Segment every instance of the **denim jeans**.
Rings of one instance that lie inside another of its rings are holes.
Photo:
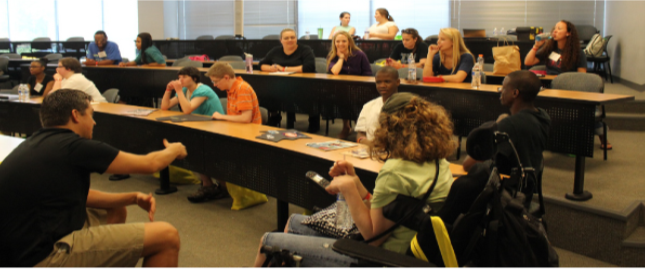
[[[301,224],[302,220],[308,216],[295,214],[290,217],[288,229],[289,233],[266,233],[262,239],[262,245],[267,246],[278,247],[295,253],[303,258],[300,266],[307,267],[349,267],[351,263],[357,263],[357,260],[348,256],[336,252],[332,250],[332,246],[336,239],[332,238],[324,237],[319,233],[305,225]]]

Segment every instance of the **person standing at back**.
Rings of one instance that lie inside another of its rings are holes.
[[[93,101],[100,102],[107,102],[107,101],[96,87],[94,83],[86,78],[82,73],[82,68],[80,63],[77,59],[70,57],[62,58],[58,63],[57,72],[54,76],[54,84],[50,94],[62,88],[69,89],[79,90],[84,92],[91,96]]]
[[[331,31],[328,39],[333,39],[334,35],[339,32],[343,31],[344,32],[348,32],[350,36],[354,36],[356,30],[355,27],[353,27],[349,25],[350,19],[351,16],[349,12],[342,12],[340,15],[340,22],[341,20],[340,26],[337,26],[333,27]]]
[[[377,22],[368,29],[369,33],[366,39],[377,40],[394,40],[399,30],[393,18],[389,13],[387,9],[383,8],[379,8],[375,11],[375,15],[374,17]]]
[[[151,34],[144,32],[138,35],[136,41],[135,40],[138,53],[134,61],[126,62],[128,63],[122,62],[118,65],[122,67],[127,66],[138,66],[136,65],[155,67],[166,67],[166,62],[161,52],[153,44]]]
[[[85,62],[85,66],[104,65],[116,65],[120,63],[122,59],[119,48],[117,44],[108,40],[107,34],[103,31],[97,31],[94,36],[94,42],[90,43],[88,47],[87,54],[87,58]]]

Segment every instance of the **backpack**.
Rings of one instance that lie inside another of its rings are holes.
[[[584,53],[588,56],[595,57],[601,57],[604,51],[605,43],[608,41],[599,34],[594,34],[590,41],[584,50]]]

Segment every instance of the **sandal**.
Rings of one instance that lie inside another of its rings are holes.
[[[606,148],[607,146],[607,150],[612,150],[613,148],[611,144],[609,143],[607,143]],[[601,149],[605,149],[605,144],[601,144],[600,147]]]

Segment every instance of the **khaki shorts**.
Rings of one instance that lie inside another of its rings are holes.
[[[101,225],[106,223],[107,212],[104,210],[87,208],[87,218],[84,227],[80,230],[75,231],[59,240],[54,244],[54,248],[50,255],[34,267],[135,267],[142,254],[144,237],[144,223]]]

